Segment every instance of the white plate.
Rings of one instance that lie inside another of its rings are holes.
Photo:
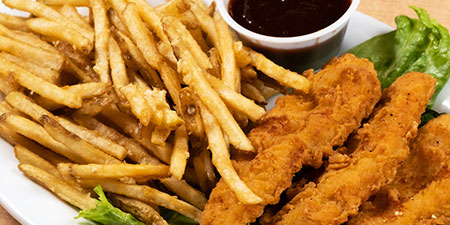
[[[20,222],[25,225],[75,225],[85,223],[84,220],[73,220],[77,215],[77,211],[72,207],[57,198],[51,193],[45,189],[24,177],[17,167],[18,163],[14,156],[13,149],[10,145],[2,140],[0,140],[0,204],[14,217]],[[391,31],[393,28],[362,13],[356,12],[351,18],[342,48],[341,53],[358,44],[374,36]],[[0,12],[12,12],[0,4]],[[18,14],[17,10],[14,14]]]

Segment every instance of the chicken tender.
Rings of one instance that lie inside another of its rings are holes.
[[[348,222],[349,225],[364,224],[364,225],[377,224],[383,224],[387,221],[392,221],[400,214],[401,208],[401,204],[409,200],[415,195],[430,184],[449,169],[450,159],[450,114],[445,114],[428,122],[426,125],[419,129],[418,136],[411,142],[411,153],[409,157],[399,169],[397,174],[392,183],[384,187],[372,197],[372,200],[365,203],[359,213]]]
[[[381,96],[380,85],[372,63],[365,59],[359,59],[349,53],[340,58],[333,60],[319,72],[314,75],[312,69],[304,73],[310,80],[312,85],[310,94],[289,95],[279,98],[275,107],[261,120],[259,125],[249,133],[250,139],[258,152],[255,158],[249,161],[236,162],[235,167],[243,181],[259,196],[263,199],[263,203],[255,205],[245,205],[240,203],[229,187],[221,179],[213,190],[201,218],[201,224],[231,224],[235,225],[253,223],[263,212],[265,206],[269,204],[276,204],[279,200],[281,193],[290,186],[294,174],[300,170],[303,165],[311,165],[317,167],[321,166],[323,156],[333,154],[333,147],[342,145],[350,133],[359,127],[363,118],[368,116]]]
[[[420,119],[434,91],[436,79],[426,74],[412,72],[397,79],[389,88],[385,89],[381,100],[375,109],[369,120],[351,139],[348,147],[351,161],[347,167],[336,170],[328,170],[319,180],[317,184],[312,183],[301,192],[275,216],[272,224],[340,224],[346,222],[349,216],[356,215],[360,205],[381,188],[393,180],[400,164],[408,158],[409,152],[409,140],[415,137],[417,132],[417,127],[420,123]]]

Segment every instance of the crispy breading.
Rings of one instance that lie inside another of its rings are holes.
[[[348,222],[349,225],[358,224],[370,225],[371,224],[383,224],[396,218],[401,210],[401,204],[409,200],[420,191],[428,186],[432,181],[437,179],[440,175],[449,169],[450,161],[450,114],[444,114],[430,121],[418,131],[418,136],[411,142],[411,153],[409,157],[399,169],[397,174],[392,183],[384,187],[371,198],[372,200],[365,203],[359,213]]]
[[[346,222],[349,216],[357,214],[359,206],[383,186],[393,180],[400,163],[407,159],[409,152],[409,140],[415,137],[417,132],[417,127],[420,123],[421,114],[424,112],[430,98],[434,92],[434,87],[437,80],[426,74],[412,72],[399,78],[388,88],[384,90],[382,98],[367,123],[351,138],[350,143],[347,147],[351,153],[351,163],[346,167],[336,170],[330,169],[320,178],[317,184],[312,183],[300,193],[277,214],[272,224],[340,224]]]
[[[301,169],[303,165],[321,166],[323,155],[334,154],[333,147],[342,145],[352,131],[359,127],[363,118],[369,115],[381,95],[380,86],[372,63],[364,59],[357,59],[354,55],[346,54],[339,59],[335,59],[315,75],[311,69],[303,74],[310,78],[312,85],[310,94],[287,95],[278,99],[276,107],[269,112],[251,132],[249,137],[258,152],[255,158],[250,161],[241,161],[236,163],[235,167],[243,181],[259,196],[264,200],[262,204],[252,205],[245,205],[240,202],[222,179],[213,190],[201,218],[201,224],[247,224],[255,221],[257,217],[261,216],[265,205],[277,203],[282,192],[291,185],[293,175]]]

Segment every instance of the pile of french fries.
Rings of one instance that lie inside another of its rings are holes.
[[[236,38],[215,8],[214,3],[208,7],[200,0],[172,0],[165,4],[154,8],[143,0],[2,0],[6,6],[31,13],[29,19],[0,13],[0,90],[5,98],[0,104],[0,135],[15,147],[15,154],[20,163],[19,168],[26,176],[52,191],[60,198],[81,209],[92,209],[96,204],[90,193],[91,188],[99,184],[107,192],[115,205],[149,224],[167,224],[158,214],[158,205],[176,211],[197,221],[207,201],[206,197],[221,176],[243,204],[257,204],[263,200],[249,189],[234,170],[230,157],[230,148],[246,152],[256,151],[242,129],[264,116],[266,99],[288,87],[307,92],[310,83],[303,77],[277,65],[258,53],[246,47]],[[81,15],[76,7],[89,7],[89,15]]]

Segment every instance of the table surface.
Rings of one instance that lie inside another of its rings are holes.
[[[448,28],[450,28],[450,15],[446,9],[450,9],[450,1],[446,0],[445,1],[437,0],[429,0],[425,1],[421,0],[398,0],[394,1],[390,0],[361,0],[358,10],[383,22],[390,25],[390,26],[395,27],[395,23],[394,20],[395,16],[402,14],[410,16],[415,18],[415,13],[407,6],[413,5],[424,8],[430,13],[431,17],[436,19],[443,25]],[[14,220],[0,205],[0,224],[5,225],[19,225],[19,223]]]

